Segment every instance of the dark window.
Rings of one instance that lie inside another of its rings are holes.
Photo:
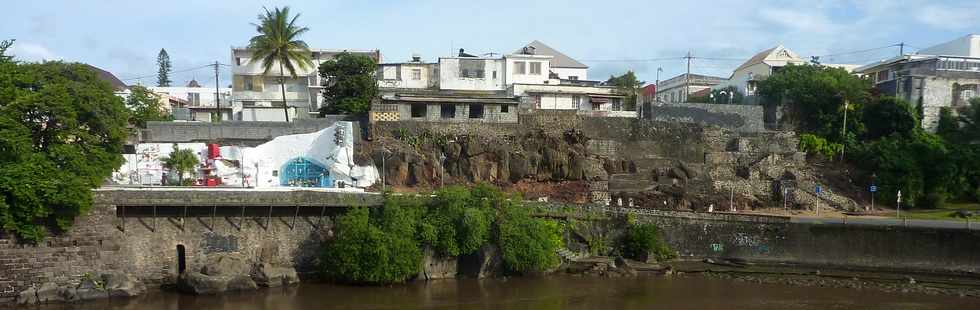
[[[503,104],[505,105],[501,105],[500,112],[503,113],[509,113],[509,105]]]
[[[441,118],[447,119],[451,118],[455,118],[456,110],[456,106],[451,104],[442,104],[440,107],[440,112]]]
[[[241,66],[241,59],[240,57],[236,57],[235,59],[236,61],[236,65]]]
[[[485,77],[484,74],[485,60],[479,59],[461,59],[459,64],[460,74],[460,78],[477,78],[481,79]]]
[[[484,105],[480,104],[472,104],[470,105],[469,106],[469,118],[483,118],[484,116]]]
[[[424,117],[425,117],[426,111],[426,104],[416,103],[415,104],[411,104],[411,117],[415,118]]]
[[[185,246],[181,244],[178,244],[176,250],[177,248],[177,258],[178,270],[178,274],[182,274],[186,269],[186,255]]]

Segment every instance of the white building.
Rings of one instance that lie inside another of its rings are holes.
[[[160,97],[162,106],[178,120],[203,121],[207,122],[220,120],[224,121],[233,120],[236,112],[240,111],[241,106],[234,105],[231,100],[231,88],[202,87],[196,80],[191,80],[186,87],[145,87]]]
[[[659,87],[656,92],[658,102],[673,103],[682,103],[687,102],[689,96],[694,96],[694,94],[704,90],[712,88],[725,83],[727,79],[720,77],[711,76],[696,74],[689,75],[685,73],[669,79],[660,82]]]
[[[411,61],[394,63],[387,63],[379,64],[379,69],[377,73],[379,89],[433,89],[438,88],[439,82],[438,63],[427,63],[422,61],[420,56],[413,56]]]
[[[263,121],[280,121],[285,120],[284,105],[289,112],[290,119],[311,117],[319,109],[322,103],[321,93],[324,83],[318,73],[319,64],[333,59],[339,54],[345,52],[369,56],[377,62],[381,60],[380,50],[311,49],[311,58],[314,64],[306,68],[296,68],[296,77],[291,77],[288,72],[280,72],[278,63],[274,64],[270,72],[266,72],[259,61],[251,63],[251,51],[246,48],[232,48],[231,57],[233,79],[232,90],[232,102],[242,107],[241,114],[235,119]],[[269,112],[269,107],[279,107],[280,116],[268,120],[266,116],[272,117],[274,113]],[[285,79],[285,103],[279,82],[280,78]],[[250,119],[249,114],[258,118]]]
[[[756,88],[758,82],[765,79],[782,68],[791,64],[798,65],[806,63],[799,55],[781,45],[759,52],[737,68],[728,79],[727,83],[722,83],[715,87],[716,90],[733,86],[744,95],[745,103],[753,104],[758,102],[756,95]]]
[[[524,47],[513,52],[513,54],[528,54],[548,56],[552,56],[549,62],[549,73],[555,75],[558,79],[569,80],[588,80],[588,73],[587,75],[588,66],[562,53],[539,41],[535,40]]]

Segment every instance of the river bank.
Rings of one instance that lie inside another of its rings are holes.
[[[972,309],[980,307],[980,298],[938,296],[915,293],[896,293],[828,287],[810,287],[737,281],[693,274],[676,274],[670,277],[642,275],[635,277],[607,278],[558,275],[542,277],[483,279],[462,279],[421,281],[403,285],[368,287],[350,286],[316,283],[304,283],[297,286],[263,289],[257,291],[204,296],[184,295],[169,291],[156,291],[136,298],[89,301],[72,304],[54,304],[16,308],[48,310],[61,309],[91,310],[128,309],[323,309],[409,309],[432,308],[535,309],[787,309]]]

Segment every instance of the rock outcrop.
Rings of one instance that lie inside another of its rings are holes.
[[[178,289],[183,292],[194,294],[214,294],[229,291],[237,291],[254,290],[260,287],[276,287],[298,283],[299,279],[295,269],[290,267],[278,267],[268,263],[258,263],[252,264],[235,254],[215,254],[207,258],[206,264],[198,271],[188,271],[181,275],[178,281]]]
[[[430,247],[426,247],[423,252],[423,264],[422,269],[418,275],[418,279],[427,280],[456,278],[458,271],[458,259],[455,257],[442,257],[432,249]]]
[[[111,272],[95,277],[87,274],[77,285],[69,284],[60,286],[52,282],[43,283],[40,287],[32,287],[20,293],[17,299],[17,303],[22,304],[68,302],[106,298],[121,298],[139,296],[146,292],[145,284],[132,275],[118,272]]]

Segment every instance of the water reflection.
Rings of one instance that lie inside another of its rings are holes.
[[[561,276],[563,277],[491,279],[487,280],[449,280],[384,287],[361,287],[324,284],[304,284],[300,286],[214,296],[193,296],[162,292],[128,300],[109,300],[63,305],[48,305],[39,309],[76,309],[83,310],[138,309],[158,310],[169,309],[233,309],[238,310],[267,309],[411,309],[434,308],[469,309],[980,309],[980,299],[959,297],[885,293],[871,290],[787,286],[749,283],[699,277],[647,277],[612,279]]]

